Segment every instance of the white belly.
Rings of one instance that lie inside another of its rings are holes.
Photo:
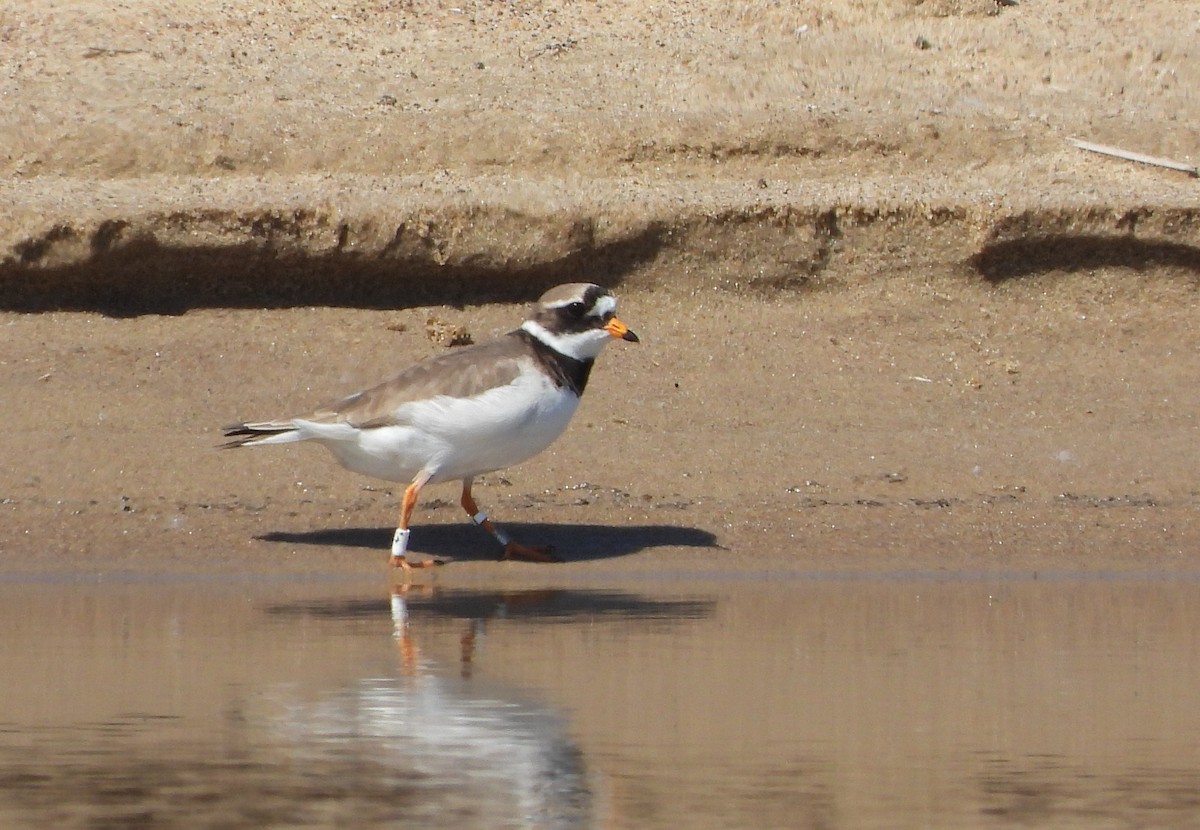
[[[318,426],[312,437],[326,445],[346,468],[372,477],[399,482],[410,482],[421,470],[431,474],[430,483],[465,478],[515,465],[546,449],[565,429],[578,406],[579,398],[568,390],[556,387],[538,371],[519,376],[513,383],[467,399],[444,397],[404,405],[397,413],[398,425],[361,430],[345,425]]]

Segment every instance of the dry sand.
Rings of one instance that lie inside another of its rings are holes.
[[[453,560],[438,578],[599,579],[612,572],[771,571],[1195,571],[1197,544],[1197,277],[1200,272],[1200,182],[1183,174],[1082,153],[1066,140],[1077,137],[1198,163],[1200,9],[1168,0],[1126,6],[1097,2],[704,2],[130,2],[0,1],[0,399],[7,428],[0,434],[0,571],[7,573],[366,573],[383,570],[399,489],[344,473],[317,447],[217,453],[221,423],[305,410],[445,348],[426,332],[431,318],[484,338],[513,327],[541,288],[581,277],[613,286],[642,345],[614,344],[602,358],[575,424],[549,453],[483,482],[476,495],[522,539],[557,543],[567,566],[495,565],[489,540],[463,521],[452,485],[433,490],[418,510],[414,549]]]

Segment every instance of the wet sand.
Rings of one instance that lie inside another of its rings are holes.
[[[1196,546],[1194,466],[1196,335],[1187,287],[1152,275],[1135,275],[1121,297],[1098,281],[898,288],[847,298],[818,294],[770,299],[624,291],[622,315],[643,337],[641,345],[615,344],[603,354],[574,425],[552,449],[518,468],[485,477],[476,495],[519,538],[556,544],[568,564],[545,567],[495,563],[493,542],[463,519],[453,484],[428,489],[415,517],[414,550],[449,561],[437,578],[589,579],[622,572],[791,571],[1192,571]],[[445,349],[425,336],[429,316],[460,324],[482,338],[515,324],[521,306],[460,309],[207,311],[116,320],[91,314],[8,315],[3,326],[10,402],[19,400],[4,434],[5,470],[4,572],[383,574],[401,489],[343,472],[319,446],[217,451],[220,424],[302,410],[381,378],[405,362]]]

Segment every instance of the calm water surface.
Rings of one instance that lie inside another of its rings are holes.
[[[0,583],[0,826],[69,828],[381,827],[480,828],[803,828],[1200,827],[1200,584],[1190,579],[880,579],[744,579],[722,583],[651,580],[604,589],[500,590],[416,587],[392,594],[386,585],[338,582],[52,583],[35,580]]]

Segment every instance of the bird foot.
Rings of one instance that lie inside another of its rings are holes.
[[[544,563],[560,563],[564,561],[553,554],[554,546],[529,546],[514,542],[509,542],[504,545],[503,553],[500,558],[504,561],[511,561],[515,560]]]

